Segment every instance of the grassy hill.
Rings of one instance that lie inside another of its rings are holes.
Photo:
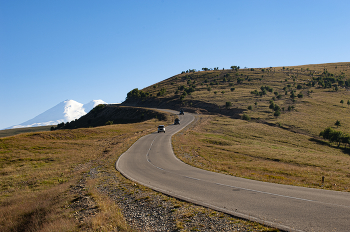
[[[174,137],[173,143],[176,154],[183,160],[193,165],[210,170],[248,178],[272,182],[338,190],[349,191],[350,173],[349,141],[342,143],[330,142],[319,136],[321,131],[328,127],[340,132],[345,135],[350,133],[350,63],[334,63],[330,64],[309,65],[288,67],[277,67],[241,69],[235,67],[229,70],[187,71],[141,90],[135,89],[129,92],[124,105],[149,106],[178,109],[182,108],[202,115],[195,125],[185,133]],[[334,124],[338,121],[342,125],[338,127]],[[323,175],[326,183],[321,182]]]
[[[327,126],[332,126],[336,120],[346,119],[349,109],[347,102],[350,98],[350,63],[335,63],[331,64],[310,65],[287,67],[277,67],[228,70],[216,70],[182,73],[138,91],[130,91],[124,105],[153,106],[168,108],[186,108],[193,111],[215,113],[220,113],[235,118],[241,118],[244,113],[256,121],[278,124],[289,127],[294,127],[309,133],[317,134]],[[269,108],[271,101],[278,105],[281,113],[278,117],[274,116],[275,111]],[[342,128],[348,130],[350,126],[349,121],[343,120]],[[233,105],[227,108],[226,103]],[[295,98],[291,97],[293,91]],[[340,103],[342,99],[344,103]]]

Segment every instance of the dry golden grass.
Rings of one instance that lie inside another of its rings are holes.
[[[91,231],[134,231],[127,223],[121,211],[114,201],[112,201],[109,197],[102,194],[96,190],[97,180],[89,180],[87,185],[89,193],[91,194],[93,198],[96,202],[101,212],[96,215],[96,216],[92,218],[90,224]]]
[[[346,191],[350,191],[350,159],[348,151],[331,146],[326,145],[321,141],[306,134],[297,133],[278,127],[271,126],[264,124],[234,119],[223,116],[200,116],[200,118],[193,127],[182,134],[173,136],[173,146],[176,154],[184,161],[192,165],[209,170],[242,177],[264,181],[277,183]],[[322,176],[325,176],[325,183],[322,187]]]
[[[50,189],[34,192],[24,191],[26,192],[19,192],[14,196],[7,198],[1,202],[0,219],[0,227],[1,231],[71,231],[75,229],[75,223],[65,208],[62,208],[62,203],[69,201],[69,196],[66,195],[66,189],[69,188],[69,184],[65,183],[54,187]]]
[[[49,132],[40,132],[21,134],[10,137],[0,138],[0,231],[75,231],[85,228],[92,231],[109,231],[112,227],[122,231],[132,231],[126,223],[117,206],[105,197],[94,190],[92,182],[89,186],[89,190],[97,204],[99,212],[92,221],[86,221],[87,225],[83,225],[72,217],[73,211],[69,206],[75,196],[70,190],[70,186],[74,185],[91,166],[95,162],[110,161],[110,166],[113,167],[115,160],[134,142],[140,137],[156,130],[159,121],[154,119],[142,123],[114,125],[94,128],[69,130],[60,130]],[[164,124],[172,123],[174,117],[169,117],[169,121],[160,123]]]
[[[153,96],[156,96],[160,89],[165,87],[167,94],[159,99],[179,98],[183,91],[178,91],[178,87],[183,86],[190,88],[194,83],[196,91],[186,96],[183,103],[185,107],[195,106],[198,101],[212,104],[215,109],[224,109],[226,102],[232,102],[232,108],[241,110],[253,118],[263,120],[272,123],[277,123],[281,121],[292,126],[316,133],[313,129],[321,130],[330,125],[334,125],[336,120],[342,120],[344,124],[343,130],[350,130],[347,114],[350,112],[347,102],[350,98],[350,90],[340,86],[338,91],[334,91],[333,88],[319,88],[317,84],[314,87],[306,85],[314,78],[321,77],[324,70],[332,74],[335,79],[342,75],[344,81],[350,79],[350,63],[337,63],[333,64],[328,64],[310,65],[290,67],[274,67],[262,69],[258,68],[253,70],[249,69],[242,69],[238,71],[228,70],[220,70],[190,73],[180,74],[144,89],[141,91],[148,92]],[[280,117],[277,118],[273,116],[273,111],[269,109],[270,101],[274,98],[275,103],[284,109]],[[269,86],[274,90],[262,96],[256,96],[250,92],[255,90],[260,91],[261,86]],[[295,90],[296,95],[300,93],[303,94],[303,98],[295,98],[294,103],[290,97],[290,90]],[[294,106],[295,110],[288,112],[288,106]],[[277,92],[281,97],[279,100],[273,92]],[[238,78],[242,79],[244,83],[237,83]],[[297,89],[297,85],[301,85],[303,89]],[[248,106],[252,106],[253,110],[248,110]],[[234,87],[234,91],[229,90]],[[211,91],[206,90],[210,87]],[[339,103],[343,100],[344,104]],[[284,94],[286,89],[287,95]],[[209,83],[216,83],[212,85]]]

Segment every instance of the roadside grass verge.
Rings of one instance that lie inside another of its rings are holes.
[[[88,192],[96,202],[100,211],[96,216],[91,218],[90,222],[88,227],[93,231],[111,231],[115,230],[120,231],[134,231],[128,224],[125,219],[118,205],[107,196],[99,192],[96,187],[99,184],[98,179],[91,180],[91,178],[87,183]]]
[[[159,123],[155,118],[142,123],[113,125],[93,128],[26,133],[9,137],[0,138],[0,231],[78,231],[82,228],[93,231],[103,230],[107,231],[111,228],[117,228],[121,231],[132,231],[126,224],[117,206],[111,203],[106,196],[101,195],[91,187],[94,183],[89,184],[89,193],[97,204],[98,212],[93,219],[80,222],[74,218],[74,211],[71,207],[72,202],[78,197],[70,190],[84,174],[88,170],[99,162],[108,159],[113,160],[112,167],[117,158],[140,137],[156,130]],[[160,122],[167,125],[173,121],[171,116],[167,122]]]
[[[226,174],[257,180],[276,183],[343,191],[350,191],[350,157],[347,149],[340,149],[335,146],[330,146],[320,138],[315,135],[304,133],[300,133],[276,126],[230,118],[225,116],[198,116],[199,120],[187,130],[181,132],[173,137],[173,147],[176,155],[185,162],[197,167]],[[326,183],[321,183],[323,175]]]

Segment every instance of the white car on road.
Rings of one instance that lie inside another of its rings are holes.
[[[158,128],[158,134],[160,132],[164,132],[165,134],[165,126],[163,125],[159,125]]]

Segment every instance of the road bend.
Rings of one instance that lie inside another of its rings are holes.
[[[125,152],[120,157],[116,163],[116,168],[126,177],[138,183],[160,192],[197,204],[242,218],[255,221],[287,231],[350,231],[350,193],[277,184],[257,181],[211,172],[190,166],[182,162],[174,155],[171,143],[171,137],[191,123],[194,119],[193,114],[185,113],[185,115],[179,115],[181,125],[170,125],[166,127],[166,133],[157,133],[156,128],[154,133],[142,137]]]

